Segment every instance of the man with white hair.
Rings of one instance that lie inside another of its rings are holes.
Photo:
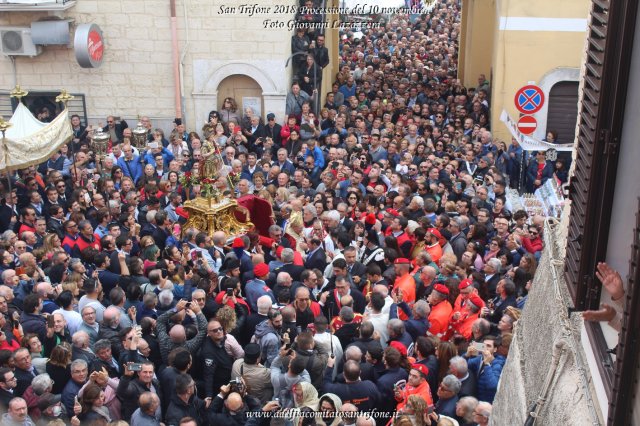
[[[476,396],[477,380],[475,374],[471,374],[468,369],[468,364],[466,359],[460,356],[455,356],[449,360],[449,371],[460,380],[461,386],[458,396],[462,398],[466,396]]]
[[[80,330],[73,334],[72,339],[72,360],[82,360],[89,364],[93,362],[96,358],[96,357],[91,348],[90,338],[87,332]]]
[[[84,331],[90,339],[90,345],[93,345],[98,339],[98,334],[100,325],[96,318],[96,309],[92,306],[85,306],[81,311],[82,318],[83,320],[78,330]]]
[[[123,350],[122,344],[119,335],[121,329],[120,324],[121,312],[116,306],[110,306],[105,311],[103,315],[103,320],[100,326],[98,334],[98,339],[106,339],[110,341],[112,345],[112,348],[115,358],[118,359]]]
[[[467,239],[465,233],[463,232],[465,227],[465,221],[459,217],[455,217],[450,220],[449,229],[451,236],[449,242],[459,262],[462,258],[462,254],[466,251]]]
[[[435,406],[435,411],[440,415],[451,417],[451,418],[455,418],[456,412],[456,405],[459,399],[458,394],[460,390],[461,384],[459,380],[456,376],[450,374],[445,376],[439,385],[437,392],[438,398],[439,398]]]
[[[411,200],[408,206],[408,211],[407,218],[411,220],[417,221],[418,220],[425,215],[424,206],[424,199],[420,196],[414,196]]]
[[[501,271],[501,261],[496,258],[492,258],[488,260],[483,269],[483,271],[485,274],[485,280],[487,291],[487,297],[489,300],[495,298],[497,293],[497,286],[501,279],[500,273]]]
[[[280,260],[282,261],[283,265],[275,269],[274,273],[278,274],[281,272],[285,272],[289,274],[293,281],[301,281],[301,274],[306,269],[302,266],[293,264],[295,254],[293,248],[288,248],[283,248],[280,254]],[[282,240],[285,241],[286,237]]]
[[[481,400],[476,407],[473,412],[473,421],[479,426],[488,426],[492,411],[492,404],[482,401]]]

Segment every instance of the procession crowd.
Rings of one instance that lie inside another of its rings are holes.
[[[180,119],[168,136],[143,116],[141,123],[149,131],[146,147],[136,149],[128,123],[108,117],[109,152],[101,158],[93,150],[90,134],[77,116],[71,118],[75,138],[40,165],[28,167],[0,180],[4,200],[0,210],[0,400],[3,425],[113,424],[150,425],[355,425],[486,425],[511,341],[543,248],[543,217],[512,210],[506,196],[507,187],[535,189],[549,179],[566,179],[541,151],[529,159],[516,144],[493,139],[489,117],[489,82],[481,75],[475,88],[464,88],[456,78],[461,3],[450,0],[419,16],[393,16],[383,29],[368,29],[358,38],[350,31],[340,40],[340,66],[330,93],[318,94],[323,69],[329,62],[322,33],[301,30],[292,39],[292,50],[302,52],[283,118],[269,113],[264,121],[250,110],[239,111],[234,98],[226,98],[199,132],[188,132]],[[274,223],[263,236],[254,231],[238,237],[219,230],[210,234],[188,226],[184,200],[200,196],[200,185],[184,176],[210,176],[214,173],[226,197],[258,197],[272,205]]]

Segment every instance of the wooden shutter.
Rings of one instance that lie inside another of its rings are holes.
[[[565,267],[565,277],[577,309],[586,309],[587,291],[591,286],[590,277],[581,272],[581,260],[583,256],[583,247],[589,246],[589,232],[585,233],[587,223],[593,207],[593,195],[589,192],[594,173],[593,164],[594,156],[602,150],[602,138],[597,133],[597,126],[601,108],[602,84],[604,64],[604,52],[607,32],[609,0],[598,0],[593,2],[592,17],[588,35],[589,42],[587,47],[586,68],[584,77],[583,96],[579,118],[579,131],[577,151],[575,162],[575,171],[570,183],[571,217],[568,234],[567,253]]]
[[[634,240],[632,245],[629,266],[628,282],[623,319],[616,355],[617,359],[615,371],[614,384],[612,393],[616,398],[610,398],[608,423],[614,425],[624,425],[631,424],[635,399],[638,395],[633,395],[636,385],[638,351],[640,351],[640,227],[640,198],[639,207],[636,217],[636,222],[634,232]]]
[[[567,246],[565,277],[577,310],[599,309],[601,286],[595,276],[597,262],[606,259],[619,149],[624,121],[628,81],[638,5],[637,0],[592,0],[591,20],[589,27],[582,101],[579,119],[579,131],[575,170],[570,187],[570,196],[572,204]],[[590,340],[607,396],[611,402],[629,395],[622,392],[614,393],[613,388],[622,378],[615,378],[614,366],[601,327],[596,323],[586,323],[585,327]],[[625,143],[636,143],[633,139]]]

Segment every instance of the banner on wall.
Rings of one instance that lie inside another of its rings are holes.
[[[573,144],[555,144],[547,142],[522,134],[518,129],[518,123],[512,119],[504,109],[499,119],[505,124],[505,125],[513,136],[524,150],[529,151],[545,151],[549,149],[554,149],[557,151],[573,151]]]

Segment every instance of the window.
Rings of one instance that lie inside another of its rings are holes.
[[[618,218],[612,206],[616,187],[616,177],[621,144],[635,144],[635,138],[622,138],[623,124],[633,125],[633,119],[624,120],[629,81],[634,34],[638,4],[630,0],[592,0],[591,20],[588,35],[586,67],[579,120],[579,130],[575,172],[570,184],[570,196],[572,203],[565,267],[565,277],[576,308],[580,310],[599,308],[601,287],[595,275],[596,264],[607,258],[610,227]],[[609,400],[608,424],[629,424],[632,413],[634,392],[640,321],[640,291],[635,284],[639,280],[638,269],[640,216],[635,223],[628,223],[628,232],[636,232],[633,247],[629,256],[630,272],[628,279],[626,307],[614,364],[610,354],[599,323],[584,323]],[[620,270],[622,276],[628,272]]]
[[[44,121],[51,121],[63,110],[63,103],[56,103],[55,99],[59,94],[59,92],[47,92],[29,91],[28,95],[21,100],[37,119],[40,114],[48,114],[48,118],[44,118]],[[76,114],[80,116],[82,125],[87,125],[87,118],[85,96],[84,94],[71,93],[75,97],[68,104],[70,115]],[[8,92],[0,92],[0,115],[6,119],[10,118],[17,107],[18,100],[10,97]],[[43,112],[46,108],[47,112]]]

